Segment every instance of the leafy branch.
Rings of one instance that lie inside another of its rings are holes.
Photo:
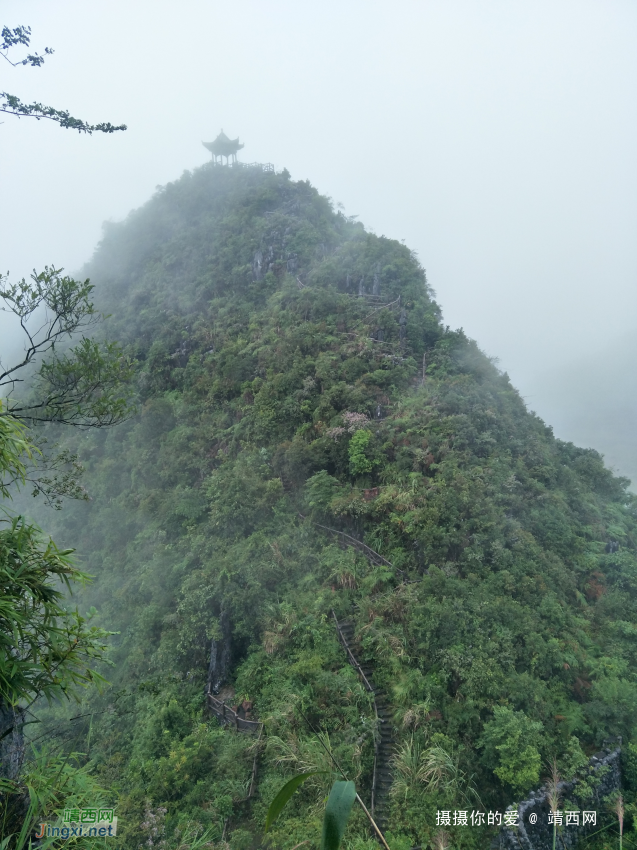
[[[33,117],[37,120],[48,119],[58,123],[60,127],[90,134],[94,132],[113,133],[117,131],[127,130],[127,125],[114,125],[109,122],[105,122],[93,125],[72,116],[68,110],[61,110],[36,102],[28,104],[23,102],[16,96],[4,91],[0,93],[0,112],[18,117]]]
[[[19,471],[15,470],[11,471],[3,467],[3,472],[0,476],[0,489],[5,497],[8,497],[12,485],[31,485],[33,497],[42,496],[47,506],[58,510],[62,508],[63,498],[69,498],[90,501],[90,497],[85,487],[80,483],[84,468],[79,460],[79,456],[65,449],[53,453],[48,450],[48,439],[36,433],[30,437],[30,455]],[[52,449],[57,449],[57,444],[52,444]]]
[[[73,687],[103,681],[103,677],[88,667],[88,663],[102,658],[106,648],[105,641],[109,633],[88,624],[87,618],[65,607],[62,593],[53,583],[61,583],[71,590],[71,583],[84,582],[89,578],[77,569],[68,558],[72,550],[59,550],[51,540],[43,546],[39,530],[19,517],[8,517],[0,531],[0,688],[0,698],[5,704],[14,705],[22,698],[42,695],[49,699],[59,694],[69,695]]]
[[[88,280],[80,282],[62,274],[62,270],[47,266],[43,272],[32,274],[30,282],[25,280],[9,285],[6,276],[0,275],[0,297],[6,306],[0,309],[15,315],[25,336],[25,349],[22,359],[15,365],[5,368],[0,364],[0,387],[9,387],[6,409],[0,415],[37,422],[56,422],[86,427],[98,427],[115,424],[127,418],[132,411],[126,387],[133,375],[133,364],[116,342],[98,342],[82,337],[77,345],[62,354],[56,353],[56,347],[79,331],[87,330],[102,321],[104,316],[96,311],[90,297],[93,287]],[[30,397],[17,400],[11,396],[17,385],[25,380],[17,374],[49,352],[52,357],[42,363],[36,373]]]
[[[14,67],[21,65],[29,65],[32,67],[40,67],[45,61],[44,57],[36,53],[27,55],[24,59],[14,62],[8,57],[7,52],[10,48],[19,45],[26,46],[30,45],[31,28],[27,26],[19,26],[13,29],[3,26],[0,36],[0,54],[8,63]],[[45,55],[51,55],[55,52],[47,46],[44,51]]]
[[[61,110],[36,102],[29,104],[22,102],[20,98],[7,92],[0,92],[0,112],[18,117],[32,117],[38,120],[45,119],[54,121],[61,127],[91,134],[95,131],[107,133],[111,133],[127,129],[126,125],[114,125],[109,122],[104,122],[93,125],[74,117],[66,110]],[[10,49],[18,46],[29,47],[31,38],[31,28],[27,26],[19,26],[11,28],[4,25],[0,33],[0,56],[14,68],[20,66],[40,67],[44,62],[46,56],[51,56],[55,52],[47,46],[44,50],[44,56],[37,53],[29,53],[25,58],[15,61],[10,60],[8,53]]]

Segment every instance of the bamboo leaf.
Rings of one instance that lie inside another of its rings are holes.
[[[354,781],[336,781],[332,787],[327,803],[324,817],[321,850],[338,850],[342,839],[356,794]]]
[[[322,771],[312,771],[295,776],[284,785],[275,797],[268,810],[265,827],[264,834],[267,833],[269,828],[279,815],[284,807],[297,789],[306,779],[321,772]]]

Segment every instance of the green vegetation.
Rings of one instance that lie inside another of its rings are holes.
[[[26,766],[22,766],[23,729],[29,708],[39,699],[52,700],[73,695],[76,688],[104,680],[91,666],[104,657],[108,632],[88,623],[92,616],[82,617],[77,610],[70,610],[60,587],[70,591],[73,584],[84,582],[87,578],[70,560],[71,551],[61,551],[33,525],[3,509],[0,527],[0,838],[2,849],[25,847],[37,816],[55,814],[61,801],[82,799],[81,791],[88,787],[95,795],[103,793],[83,764],[73,765],[77,760],[72,752],[62,756],[35,748]],[[0,415],[0,493],[6,501],[9,494],[8,481],[25,481],[25,461],[35,453],[24,426],[11,417]]]
[[[165,187],[121,225],[109,225],[88,269],[98,307],[111,314],[108,332],[137,359],[140,415],[106,431],[90,430],[59,437],[84,463],[91,502],[75,502],[46,520],[57,544],[76,547],[84,569],[97,577],[82,599],[99,610],[95,622],[116,633],[111,642],[110,691],[88,695],[75,722],[63,721],[62,709],[40,713],[42,724],[62,743],[79,736],[90,776],[117,801],[122,848],[134,850],[150,840],[168,850],[195,833],[235,850],[259,846],[269,806],[285,782],[298,773],[311,773],[270,828],[263,847],[319,847],[324,804],[335,777],[328,750],[368,802],[372,776],[375,723],[370,701],[338,642],[330,611],[354,621],[361,655],[374,665],[374,679],[391,700],[397,745],[387,840],[393,850],[417,844],[483,849],[490,841],[489,828],[450,828],[448,837],[435,827],[437,809],[502,810],[537,784],[551,758],[568,777],[610,735],[637,743],[637,613],[636,502],[597,454],[556,440],[547,426],[529,412],[511,384],[463,333],[445,327],[418,260],[403,244],[371,234],[335,210],[308,183],[251,169],[228,169],[209,165]],[[211,640],[228,645],[226,622],[231,633],[231,670],[223,694],[232,705],[247,699],[266,729],[262,739],[222,728],[203,711]],[[353,807],[343,842],[351,850],[375,847],[363,810]],[[316,523],[361,539],[393,566],[374,565],[353,548],[341,549]],[[636,784],[625,791],[625,837],[631,831]]]
[[[69,608],[63,593],[88,580],[70,559],[73,549],[62,551],[33,524],[9,509],[13,492],[30,484],[33,496],[43,495],[47,504],[60,508],[65,497],[88,498],[79,480],[82,470],[76,455],[66,449],[52,454],[49,438],[28,431],[22,422],[101,427],[122,421],[133,412],[127,401],[132,364],[115,341],[98,342],[81,333],[101,321],[89,297],[93,287],[62,275],[62,269],[48,268],[14,285],[0,273],[0,298],[3,310],[14,314],[25,337],[22,361],[9,365],[0,358],[0,632],[0,850],[19,850],[30,845],[36,820],[57,819],[61,807],[99,804],[103,793],[85,765],[76,763],[86,755],[32,745],[29,760],[24,760],[24,731],[35,703],[77,696],[77,688],[105,681],[93,667],[104,657],[108,632],[89,623],[95,609],[85,616]],[[94,125],[38,102],[27,104],[6,91],[0,93],[0,112],[15,116],[49,120],[84,133],[112,133],[127,128],[106,123]],[[16,58],[14,48],[30,47],[30,26],[4,27],[0,30],[0,56],[12,67],[40,68],[53,49]],[[55,843],[46,837],[37,843],[43,850]],[[69,341],[80,333],[80,342],[72,349]],[[28,378],[29,391],[16,392]]]
[[[62,551],[34,525],[10,510],[11,491],[29,484],[34,495],[42,494],[48,503],[60,508],[63,496],[86,496],[78,480],[82,468],[69,450],[44,454],[47,438],[36,438],[23,421],[99,427],[119,422],[132,413],[126,397],[131,365],[114,341],[100,344],[82,335],[77,346],[65,349],[69,339],[101,320],[89,299],[92,286],[60,275],[60,270],[48,269],[12,286],[0,275],[0,295],[7,309],[17,315],[27,340],[23,360],[12,366],[0,365],[0,386],[8,397],[0,404],[0,496],[3,500],[0,530],[0,834],[2,850],[20,850],[25,845],[37,817],[56,816],[61,802],[78,797],[72,789],[89,786],[95,794],[102,793],[84,766],[74,767],[69,752],[62,756],[34,748],[29,764],[24,766],[24,726],[31,722],[29,712],[36,701],[75,697],[77,688],[105,681],[93,666],[104,657],[108,632],[89,623],[93,612],[83,617],[77,610],[70,610],[64,592],[88,579],[70,560],[73,549]],[[15,396],[14,391],[24,380],[24,370],[31,367],[31,391]],[[35,316],[37,327],[28,322]]]
[[[357,797],[354,783],[350,781],[336,780],[333,785],[328,798],[323,819],[321,842],[321,850],[339,850],[353,804]],[[294,793],[306,779],[315,774],[315,772],[309,772],[294,777],[286,783],[276,796],[269,808],[266,820],[265,833],[269,827],[276,819]]]

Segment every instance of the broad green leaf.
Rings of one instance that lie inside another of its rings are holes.
[[[279,815],[284,807],[298,787],[308,778],[321,772],[322,771],[311,771],[295,776],[283,786],[271,804],[268,810],[265,827],[264,834],[267,833],[269,828]]]
[[[338,850],[356,795],[355,785],[353,781],[336,781],[332,787],[327,803],[324,818],[321,846],[321,850]]]

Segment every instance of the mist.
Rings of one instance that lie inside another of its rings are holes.
[[[5,117],[0,127],[0,157],[4,202],[0,211],[0,272],[10,270],[14,280],[47,263],[76,272],[91,256],[105,220],[121,220],[163,184],[210,159],[201,142],[212,140],[221,129],[245,143],[239,159],[271,163],[312,184],[377,233],[403,240],[418,253],[450,326],[461,327],[509,374],[531,408],[553,425],[557,436],[599,449],[620,473],[637,478],[634,437],[637,415],[631,366],[635,359],[637,180],[637,55],[637,7],[631,2],[400,2],[391,4],[362,0],[301,4],[286,0],[167,4],[163,2],[20,2],[4,3],[3,24],[32,26],[34,51],[50,45],[56,52],[38,69],[3,67],[2,88],[28,101],[39,100],[92,122],[127,123],[129,130],[110,136],[82,136],[43,121]],[[3,358],[17,344],[13,326],[0,314]]]

